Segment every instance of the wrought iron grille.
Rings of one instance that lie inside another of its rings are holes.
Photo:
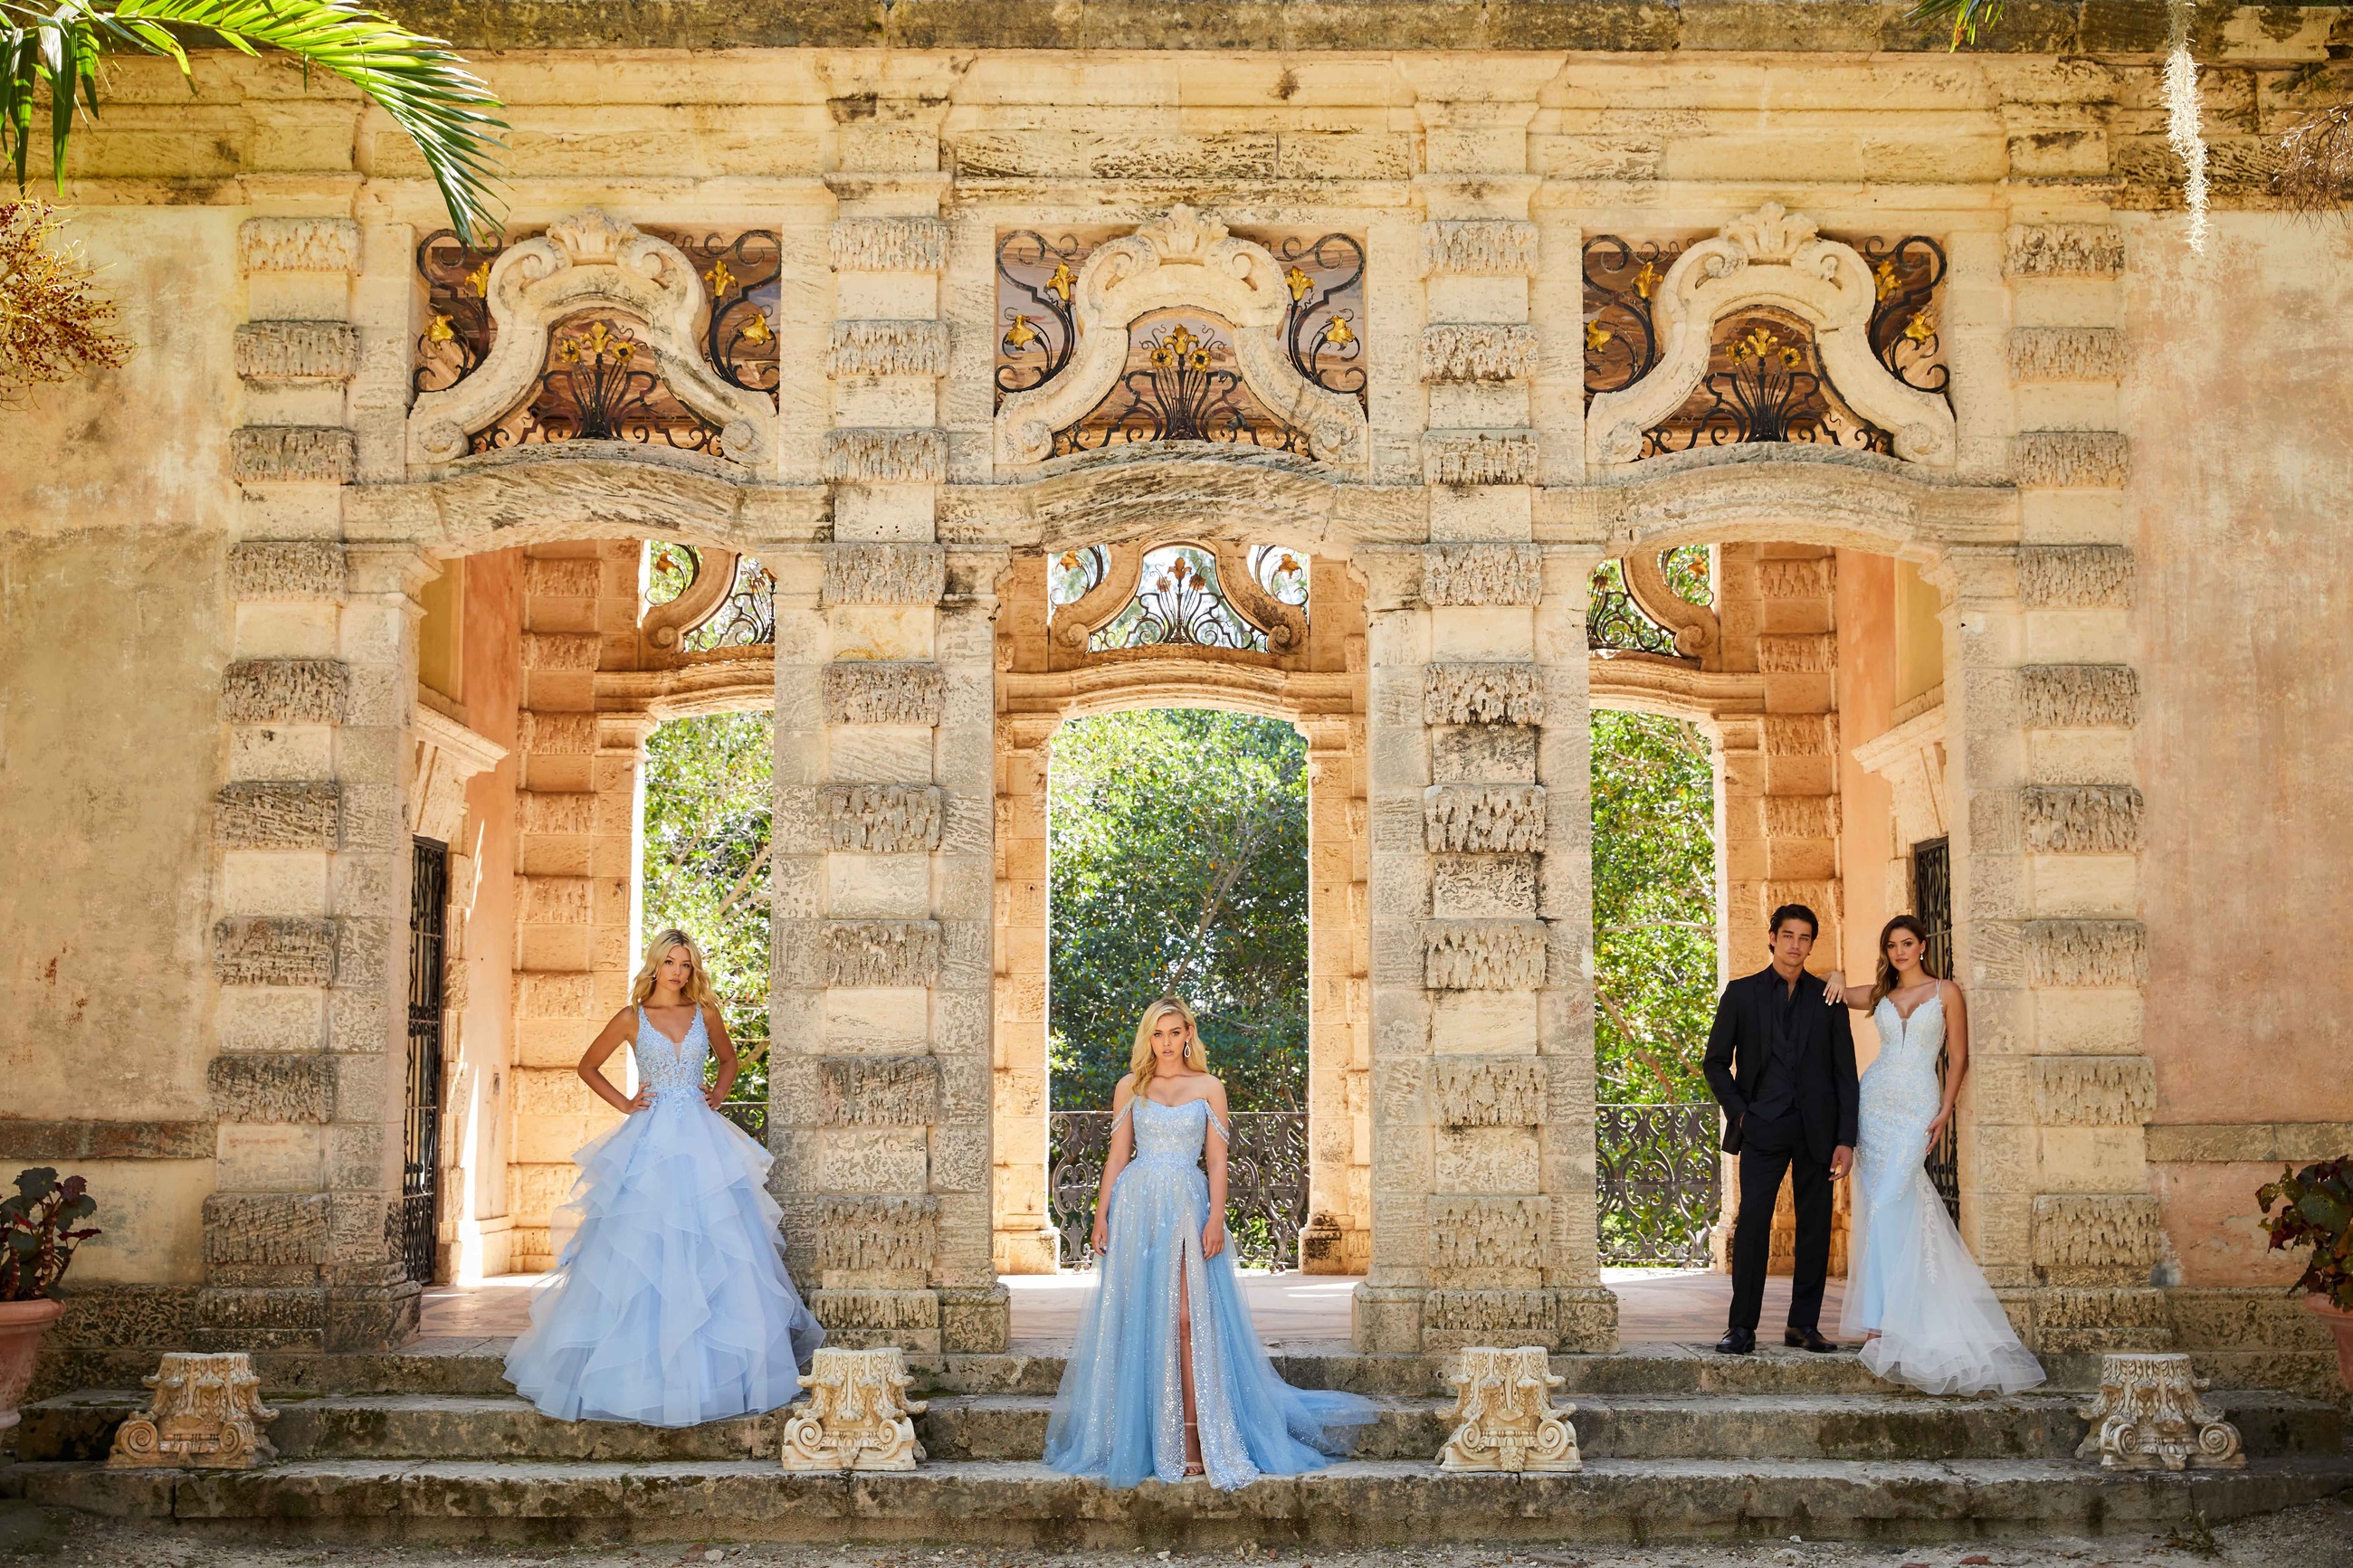
[[[1008,394],[1033,389],[1059,376],[1074,354],[1078,335],[1073,309],[1077,270],[1097,242],[1068,233],[1056,239],[1025,228],[1002,235],[997,249],[997,300],[1001,324],[993,378],[998,405]]]
[[[569,440],[617,440],[722,455],[719,427],[681,403],[659,373],[659,354],[638,336],[641,325],[617,312],[606,311],[569,319],[551,333],[542,372],[521,404],[500,420],[470,437],[469,452],[479,453],[522,445],[553,444]]]
[[[443,1012],[448,871],[447,845],[420,837],[414,840],[407,1003],[407,1049],[401,1224],[402,1259],[408,1278],[427,1285],[434,1280],[438,1235],[438,1180],[443,1065]]]
[[[1078,420],[1054,433],[1055,456],[1142,442],[1205,442],[1255,446],[1313,457],[1308,435],[1275,415],[1250,391],[1236,367],[1229,324],[1202,311],[1143,319],[1130,327],[1127,368],[1100,404]]]
[[[1271,250],[1284,268],[1284,280],[1291,298],[1281,333],[1285,350],[1294,370],[1305,380],[1325,391],[1356,398],[1368,411],[1368,373],[1357,363],[1364,350],[1360,334],[1366,256],[1361,243],[1345,234],[1330,233],[1309,242],[1295,237],[1272,241]]]
[[[1616,236],[1599,236],[1588,241],[1583,253],[1584,300],[1585,389],[1588,403],[1595,394],[1619,391],[1635,384],[1655,367],[1663,351],[1655,319],[1655,303],[1667,271],[1687,246],[1685,241],[1630,241]]]
[[[1124,608],[1093,632],[1089,642],[1090,652],[1151,647],[1195,647],[1266,652],[1269,645],[1265,633],[1240,616],[1227,600],[1219,584],[1215,560],[1208,551],[1183,544],[1157,549],[1144,555],[1138,592]]]
[[[1641,455],[1648,457],[1698,448],[1757,443],[1796,443],[1833,446],[1892,454],[1893,437],[1853,412],[1823,373],[1811,331],[1796,318],[1768,308],[1753,308],[1726,315],[1715,324],[1709,371],[1682,406],[1645,434]]]
[[[1719,1211],[1721,1194],[1718,1154],[1721,1112],[1713,1101],[1652,1104],[1604,1103],[1597,1107],[1598,1215],[1601,1262],[1612,1265],[1705,1265],[1710,1259],[1709,1238]]]
[[[1941,838],[1916,843],[1913,847],[1914,911],[1928,930],[1926,961],[1930,973],[1946,978],[1952,975],[1953,949],[1949,840]],[[1956,1223],[1959,1223],[1959,1202],[1957,1119],[1948,1120],[1925,1158],[1927,1173]],[[1947,1058],[1941,1050],[1936,1067],[1941,1089],[1947,1068]]]
[[[1947,256],[1935,239],[1916,235],[1890,241],[1873,237],[1856,247],[1873,273],[1876,300],[1867,331],[1874,354],[1888,372],[1909,387],[1941,395],[1950,404],[1948,367],[1943,363],[1937,322],[1937,290],[1947,272]]]
[[[769,1108],[765,1100],[731,1100],[719,1106],[719,1113],[756,1142],[765,1144],[769,1113]]]
[[[1230,1119],[1234,1136],[1228,1155],[1227,1228],[1237,1266],[1281,1271],[1297,1268],[1299,1235],[1307,1219],[1307,1118],[1303,1111],[1235,1112]],[[1083,1270],[1093,1266],[1090,1243],[1097,1193],[1109,1148],[1113,1119],[1109,1111],[1058,1111],[1050,1113],[1049,1202],[1066,1267]]]
[[[1588,649],[1605,653],[1641,653],[1676,658],[1673,633],[1644,614],[1625,584],[1622,565],[1615,560],[1602,562],[1591,577],[1588,620]]]
[[[453,230],[442,229],[421,239],[415,253],[416,269],[427,290],[427,324],[417,342],[411,387],[417,394],[447,390],[480,368],[495,340],[495,326],[489,310],[487,293],[490,270],[504,246],[469,246],[460,242]]]

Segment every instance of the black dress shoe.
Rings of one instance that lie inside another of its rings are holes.
[[[1753,1329],[1731,1328],[1716,1344],[1715,1349],[1718,1353],[1745,1355],[1754,1353],[1756,1338]]]
[[[1820,1335],[1816,1328],[1800,1329],[1792,1327],[1786,1330],[1784,1341],[1786,1346],[1804,1349],[1816,1353],[1835,1353],[1841,1347]]]

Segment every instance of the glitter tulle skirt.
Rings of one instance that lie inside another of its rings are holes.
[[[563,1419],[595,1418],[681,1426],[771,1410],[789,1403],[800,1389],[797,1369],[825,1338],[785,1270],[779,1244],[780,1210],[765,1187],[770,1154],[706,1105],[693,1089],[659,1092],[654,1103],[576,1152],[581,1175],[554,1224],[559,1236],[569,1229],[557,1268],[533,1296],[531,1329],[515,1342],[505,1364],[508,1380],[543,1413]]]
[[[1196,1164],[1208,1111],[1200,1100],[1172,1108],[1137,1100],[1137,1158],[1123,1169],[1111,1196],[1109,1247],[1085,1306],[1050,1423],[1044,1462],[1052,1469],[1129,1488],[1149,1477],[1181,1481],[1185,1467],[1182,1366],[1179,1355],[1180,1281],[1189,1314],[1198,1438],[1204,1471],[1213,1486],[1231,1489],[1267,1475],[1290,1475],[1322,1468],[1345,1454],[1351,1427],[1375,1419],[1375,1407],[1358,1394],[1293,1388],[1277,1375],[1240,1294],[1229,1249],[1210,1259],[1201,1256],[1200,1237],[1208,1207],[1207,1178]]]

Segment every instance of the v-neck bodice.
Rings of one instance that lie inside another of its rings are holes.
[[[700,1095],[703,1087],[704,1069],[709,1053],[709,1042],[702,1008],[698,1007],[684,1038],[673,1041],[653,1024],[642,1005],[637,1009],[639,1026],[634,1049],[639,1080],[652,1089],[657,1099],[683,1093]]]

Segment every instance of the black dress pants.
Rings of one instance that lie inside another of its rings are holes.
[[[1770,1255],[1773,1214],[1785,1173],[1792,1182],[1795,1215],[1795,1257],[1788,1327],[1817,1329],[1826,1284],[1832,1222],[1832,1185],[1829,1164],[1814,1158],[1806,1144],[1802,1122],[1794,1111],[1779,1119],[1749,1118],[1743,1130],[1743,1146],[1738,1158],[1740,1201],[1732,1247],[1733,1294],[1728,1326],[1753,1331],[1757,1327]]]

